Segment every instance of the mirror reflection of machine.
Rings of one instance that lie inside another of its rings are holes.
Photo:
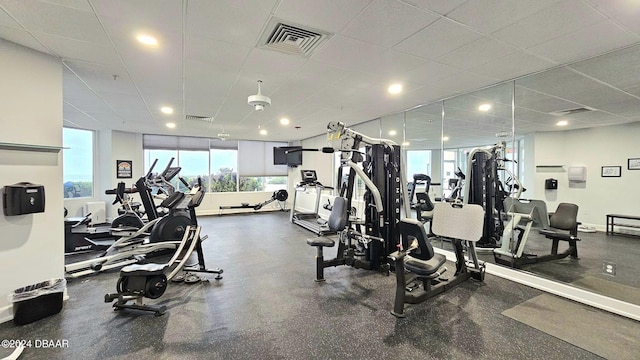
[[[320,217],[319,211],[322,195],[327,193],[325,191],[333,191],[333,187],[324,186],[317,178],[317,174],[315,170],[301,170],[301,181],[296,186],[293,199],[292,209],[290,213],[290,221],[318,235],[324,235],[333,233],[327,225],[325,220]],[[299,205],[299,193],[309,193],[315,190],[315,201],[312,211],[302,211],[296,210],[296,205]]]

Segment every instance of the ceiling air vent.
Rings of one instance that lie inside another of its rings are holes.
[[[332,36],[332,34],[319,30],[290,23],[285,22],[276,18],[272,18],[265,29],[259,43],[260,47],[298,56],[309,57],[323,44]]]
[[[197,121],[208,122],[210,123],[213,122],[214,118],[212,117],[206,116],[190,115],[186,115],[185,118],[185,120]]]
[[[586,107],[578,107],[580,108],[576,108],[558,111],[550,112],[549,114],[556,116],[568,116],[586,112],[596,111],[595,110],[594,108]]]

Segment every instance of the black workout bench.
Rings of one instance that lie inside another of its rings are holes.
[[[618,234],[623,235],[640,236],[635,234],[627,233],[623,233],[614,231],[614,226],[617,226],[631,228],[640,228],[640,224],[635,225],[633,224],[624,223],[616,222],[616,219],[620,219],[633,220],[640,221],[640,216],[625,215],[617,214],[606,214],[606,235],[613,235]]]

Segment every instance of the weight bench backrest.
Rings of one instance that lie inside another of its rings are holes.
[[[345,228],[348,218],[348,206],[346,198],[342,197],[336,197],[334,200],[332,209],[328,220],[327,225],[330,231],[335,232],[342,230]]]
[[[549,227],[549,218],[545,202],[541,200],[525,199],[518,199],[507,197],[503,202],[504,208],[508,212],[512,212],[522,214],[530,214],[532,217],[533,227],[545,229]]]
[[[555,212],[551,217],[549,221],[551,227],[557,229],[570,231],[572,235],[577,235],[577,219],[578,207],[576,204],[566,203],[560,203],[557,208]]]
[[[411,257],[426,261],[430,259],[434,256],[434,251],[432,246],[428,239],[424,226],[420,221],[414,219],[406,218],[399,223],[399,232],[400,232],[403,249],[407,249],[415,238],[418,242],[418,248],[411,252]]]
[[[484,224],[484,211],[481,205],[473,204],[464,204],[436,203],[434,206],[433,218],[431,224],[432,231],[435,235],[448,238],[476,242],[482,237]]]

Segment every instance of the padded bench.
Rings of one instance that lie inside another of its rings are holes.
[[[619,226],[631,228],[640,228],[640,224],[632,224],[616,222],[616,219],[620,219],[640,221],[640,216],[627,215],[615,214],[606,214],[606,234],[609,235],[617,234],[628,235],[635,235],[633,234],[617,232],[614,230],[614,226]]]

